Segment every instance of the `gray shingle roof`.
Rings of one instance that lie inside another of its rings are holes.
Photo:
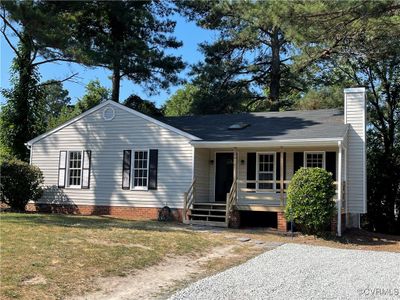
[[[323,109],[325,110],[301,111],[271,112],[230,114],[175,117],[165,117],[161,121],[207,141],[249,141],[272,140],[307,139],[318,138],[334,138],[343,137],[347,129],[347,125],[344,124],[343,112],[336,109]],[[249,124],[245,129],[233,130],[227,129],[232,125],[241,122]]]

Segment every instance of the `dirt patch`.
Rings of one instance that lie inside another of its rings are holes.
[[[131,248],[140,248],[146,250],[152,250],[154,249],[141,244],[137,244],[129,243],[127,244],[115,242],[105,241],[101,240],[87,239],[88,242],[97,245],[108,246],[112,247],[115,246],[119,246]]]
[[[95,285],[100,289],[96,292],[82,296],[70,298],[75,300],[80,299],[158,299],[162,294],[171,292],[175,286],[191,278],[199,276],[199,273],[207,273],[207,264],[217,259],[229,259],[239,255],[236,249],[241,246],[233,244],[217,247],[211,250],[209,254],[197,258],[186,256],[172,257],[168,257],[160,264],[136,271],[134,274],[123,277],[110,277],[97,279]]]
[[[45,284],[47,283],[46,279],[42,276],[41,275],[37,275],[37,276],[32,277],[28,279],[25,279],[22,283],[22,285],[36,285]]]

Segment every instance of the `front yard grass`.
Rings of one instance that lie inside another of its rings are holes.
[[[201,254],[220,243],[222,238],[181,230],[176,230],[156,221],[128,221],[103,217],[87,217],[60,215],[2,213],[0,216],[1,260],[0,264],[1,276],[0,298],[13,298],[36,299],[61,298],[67,295],[80,295],[93,289],[91,282],[93,278],[101,276],[124,276],[133,270],[142,268],[159,263],[165,256]]]

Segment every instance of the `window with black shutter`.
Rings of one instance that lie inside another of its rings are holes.
[[[156,149],[150,149],[149,154],[150,152],[149,165],[149,172],[148,189],[151,190],[156,190],[157,188],[157,182],[158,162],[158,150]]]
[[[82,173],[82,181],[81,185],[82,189],[89,189],[90,187],[90,179],[91,159],[91,151],[89,150],[85,150],[84,152],[83,150],[83,154]]]
[[[337,172],[336,167],[337,169],[336,156],[336,152],[326,152],[326,169],[327,171],[332,173],[333,174],[333,178],[336,182],[337,180]]]
[[[122,189],[128,189],[130,188],[131,162],[131,150],[124,150],[123,153],[123,164],[122,183]]]
[[[302,152],[294,152],[293,157],[293,174],[302,167],[304,166],[304,153]]]
[[[59,156],[58,176],[58,186],[59,188],[63,188],[65,187],[66,177],[67,157],[67,151],[60,151]]]

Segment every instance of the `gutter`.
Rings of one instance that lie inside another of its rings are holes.
[[[337,142],[342,142],[344,138],[342,137],[337,137],[333,138],[326,138],[304,139],[275,140],[245,141],[191,141],[190,143],[196,148],[220,148],[243,147],[269,147],[292,146],[312,146],[337,146]]]

